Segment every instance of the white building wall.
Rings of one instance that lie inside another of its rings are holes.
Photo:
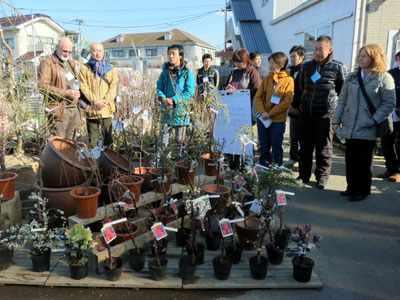
[[[325,0],[318,2],[312,6],[275,24],[271,24],[273,17],[275,1],[281,0],[270,0],[262,7],[262,0],[251,0],[256,18],[262,21],[262,25],[273,52],[281,51],[287,54],[293,45],[304,45],[304,37],[305,33],[317,28],[327,25],[331,25],[330,34],[333,39],[334,57],[349,67],[351,63],[355,8],[356,0]]]

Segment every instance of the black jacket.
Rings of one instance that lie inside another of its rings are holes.
[[[400,68],[396,67],[396,68],[391,69],[387,72],[392,75],[393,78],[395,83],[396,99],[396,108],[400,108]]]
[[[300,73],[300,87],[302,91],[302,95],[300,104],[301,114],[320,116],[328,114],[333,114],[336,107],[339,95],[345,79],[346,73],[343,64],[335,60],[330,59],[319,65],[314,59],[303,63]],[[321,77],[314,83],[311,78],[317,70]]]
[[[201,93],[205,90],[213,90],[218,89],[219,85],[219,71],[210,67],[208,70],[204,70],[203,66],[202,68],[198,69],[197,74],[196,81],[199,92]],[[204,78],[207,77],[207,79]]]
[[[299,109],[300,108],[300,104],[302,93],[301,89],[300,88],[300,72],[302,65],[303,64],[300,64],[296,66],[292,66],[288,69],[290,69],[290,76],[294,78],[294,94],[292,104],[291,104],[293,108]],[[289,115],[291,115],[290,112]]]

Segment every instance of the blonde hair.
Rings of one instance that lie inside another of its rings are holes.
[[[360,54],[362,50],[366,50],[365,51],[370,58],[371,60],[371,64],[370,66],[371,72],[381,74],[386,72],[387,66],[387,62],[386,55],[380,46],[376,44],[369,44],[362,47],[361,47],[358,53],[357,57],[357,61]],[[361,69],[358,65],[357,70]]]

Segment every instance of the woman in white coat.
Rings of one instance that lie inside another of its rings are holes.
[[[381,47],[375,44],[362,46],[357,57],[358,67],[356,72],[353,72],[348,75],[340,93],[338,105],[336,109],[332,123],[334,130],[337,130],[339,137],[346,139],[346,154],[345,152],[347,189],[339,194],[343,196],[349,196],[349,201],[359,201],[364,199],[370,194],[372,175],[372,164],[376,142],[376,125],[384,122],[395,106],[396,99],[394,82],[392,76],[386,72],[386,56]],[[375,114],[371,114],[367,101],[363,95],[357,76],[361,76],[366,92],[376,110]]]

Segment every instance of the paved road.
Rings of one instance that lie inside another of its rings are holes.
[[[339,191],[345,189],[344,157],[342,152],[336,149],[331,177],[325,190],[316,189],[315,179],[310,186],[298,191],[295,198],[290,201],[285,218],[287,225],[292,226],[302,223],[313,224],[313,231],[323,236],[319,250],[309,254],[316,262],[315,270],[319,275],[324,284],[323,290],[252,290],[202,291],[148,290],[106,289],[52,288],[6,286],[0,288],[0,300],[17,299],[126,299],[134,297],[146,300],[169,300],[244,299],[248,300],[263,299],[294,299],[298,300],[331,299],[353,300],[380,299],[400,299],[400,183],[391,183],[373,177],[373,194],[363,201],[356,203],[350,202],[345,198],[339,196]],[[384,161],[378,158],[375,162],[374,175],[384,171]]]

